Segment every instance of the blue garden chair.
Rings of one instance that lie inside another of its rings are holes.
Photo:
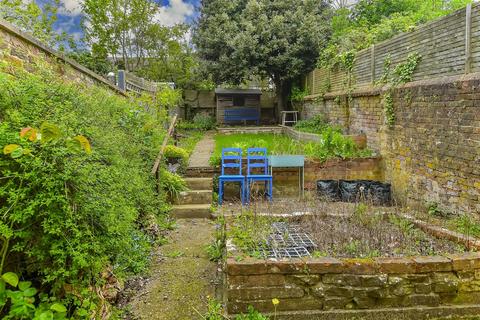
[[[222,148],[221,169],[221,174],[219,178],[219,205],[222,205],[223,200],[224,188],[224,182],[240,182],[240,195],[242,203],[244,205],[245,182],[245,177],[242,173],[242,149],[238,148]],[[228,171],[237,171],[238,169],[238,174],[234,173],[234,174],[227,173],[225,169]]]
[[[272,201],[273,195],[273,180],[272,176],[268,171],[268,167],[267,148],[249,148],[247,151],[247,166],[246,201],[249,202],[250,198],[250,192],[251,184],[257,181],[265,181],[265,189],[269,200]]]

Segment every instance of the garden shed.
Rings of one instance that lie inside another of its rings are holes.
[[[215,90],[216,100],[216,118],[218,124],[246,124],[248,123],[259,124],[261,117],[261,108],[260,104],[262,92],[260,89],[228,89],[218,88]]]

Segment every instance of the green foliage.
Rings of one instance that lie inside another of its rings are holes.
[[[223,307],[221,303],[215,299],[208,298],[208,301],[206,314],[202,315],[200,313],[201,319],[208,320],[227,320],[231,318],[225,317],[225,312]],[[247,309],[247,314],[242,314],[235,317],[235,320],[268,320],[269,318],[263,315],[259,312],[255,310],[251,305]]]
[[[182,177],[175,173],[170,172],[164,169],[160,170],[160,182],[162,187],[168,194],[172,198],[178,198],[180,192],[187,190],[186,182]]]
[[[44,294],[39,294],[39,291],[33,287],[31,281],[19,281],[18,277],[15,273],[9,272],[2,275],[0,282],[0,310],[5,316],[1,319],[28,319],[39,320],[50,319],[54,320],[67,319],[67,308],[61,303],[54,298]],[[9,286],[7,289],[7,283]]]
[[[185,149],[172,145],[167,145],[165,148],[164,153],[164,157],[168,159],[180,159],[184,161],[184,162],[188,160],[189,156],[189,153]]]
[[[396,118],[395,113],[392,94],[390,90],[388,92],[383,95],[384,113],[385,113],[386,123],[389,127],[393,127],[395,123]]]
[[[406,61],[395,66],[394,71],[393,69],[394,74],[394,78],[393,83],[396,84],[403,84],[411,81],[414,72],[418,65],[421,60],[421,55],[415,52],[408,55]]]
[[[179,106],[182,102],[183,100],[182,95],[182,91],[178,89],[173,89],[167,86],[158,91],[156,97],[156,101],[160,107],[169,110]]]
[[[450,216],[451,214],[451,213],[441,209],[439,206],[439,204],[435,202],[432,202],[427,204],[427,211],[429,215],[437,217],[446,218]]]
[[[247,314],[241,314],[236,317],[235,320],[268,320],[269,318],[263,315],[259,312],[252,307],[254,306],[249,305],[247,309]]]
[[[290,96],[290,101],[295,102],[303,102],[305,97],[308,96],[309,92],[307,90],[303,90],[297,86],[294,86],[291,91]]]
[[[203,113],[197,113],[194,117],[192,121],[181,121],[176,127],[182,130],[200,130],[205,131],[214,129],[216,124],[216,119],[211,116],[207,114]]]
[[[348,8],[341,8],[335,11],[331,20],[332,35],[325,49],[321,53],[318,63],[319,67],[329,67],[338,66],[341,57],[345,52],[362,50],[374,44],[388,39],[402,32],[408,32],[414,30],[419,25],[446,15],[471,3],[473,0],[434,0],[428,1],[406,0],[360,0],[356,5]]]
[[[222,215],[217,218],[216,228],[214,236],[214,241],[206,247],[206,251],[208,255],[210,260],[216,262],[221,261],[224,256],[226,245],[226,228],[225,219]]]
[[[475,219],[471,216],[466,214],[464,214],[454,219],[454,225],[458,231],[468,236],[472,236],[476,238],[480,238],[480,223]]]
[[[163,119],[146,112],[135,100],[113,95],[110,91],[97,87],[85,87],[61,82],[56,74],[42,66],[35,75],[16,69],[14,77],[4,72],[5,63],[0,62],[0,147],[13,144],[31,152],[18,157],[11,154],[0,155],[0,201],[1,205],[0,228],[3,254],[7,257],[4,268],[26,276],[32,275],[41,282],[43,291],[59,294],[70,288],[66,294],[72,311],[79,310],[82,305],[88,305],[87,318],[98,299],[96,291],[102,284],[101,274],[108,268],[118,277],[143,270],[147,264],[150,245],[153,239],[139,228],[148,218],[159,214],[162,198],[156,195],[156,182],[149,173],[164,135]],[[88,140],[91,144],[91,154],[86,153]],[[33,139],[35,130],[38,138]],[[81,139],[79,134],[89,139]]]
[[[306,120],[301,120],[297,122],[294,128],[296,130],[309,133],[320,134],[327,128],[329,127],[329,125],[325,118],[322,114],[318,114]]]
[[[0,0],[0,18],[13,24],[23,31],[30,33],[39,40],[51,46],[59,45],[59,49],[63,50],[62,42],[66,41],[70,39],[66,33],[58,33],[53,26],[57,19],[57,15],[60,4],[60,0],[43,0],[41,5],[33,1],[11,0]]]
[[[329,24],[325,23],[328,6],[327,1],[319,0],[308,0],[304,1],[290,0],[279,0],[275,1],[265,0],[252,1],[234,0],[213,0],[202,2],[199,21],[194,31],[194,41],[200,57],[205,60],[208,71],[212,74],[214,83],[230,83],[238,85],[256,76],[270,78],[275,84],[280,103],[290,92],[290,85],[292,80],[310,71],[314,66],[320,51],[324,44],[329,33]]]
[[[412,232],[413,232],[417,231],[413,223],[407,219],[393,214],[389,216],[389,220],[392,224],[396,225],[405,236],[408,236],[412,234]]]
[[[210,159],[210,164],[215,166],[220,164],[221,160],[221,152],[223,148],[232,147],[241,148],[245,156],[248,148],[257,147],[266,147],[269,154],[302,154],[309,158],[315,159],[319,159],[324,161],[333,158],[345,158],[366,157],[371,156],[371,151],[367,149],[363,150],[358,149],[354,141],[350,137],[346,137],[337,129],[328,127],[322,131],[320,142],[307,142],[294,140],[284,135],[272,134],[245,134],[215,135],[215,149]]]
[[[112,63],[108,60],[106,56],[100,57],[102,56],[97,56],[88,51],[82,50],[75,50],[67,54],[67,57],[72,59],[91,70],[101,75],[106,76],[110,72],[114,72],[117,70]]]
[[[266,240],[272,229],[271,224],[277,220],[271,217],[254,215],[251,211],[246,210],[235,216],[230,228],[227,232],[227,237],[232,240],[233,244],[244,253],[250,256],[261,258],[264,254],[264,249],[266,246]]]

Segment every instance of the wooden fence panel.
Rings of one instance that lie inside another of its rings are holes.
[[[480,72],[480,4],[476,3],[469,8],[459,10],[449,15],[428,23],[411,32],[402,33],[390,39],[358,52],[355,61],[351,77],[351,86],[357,88],[371,85],[373,80],[378,80],[383,76],[385,59],[389,58],[391,62],[390,71],[394,69],[396,65],[405,61],[409,54],[416,53],[420,54],[422,59],[413,75],[412,80],[420,80],[443,76],[460,75],[467,72]],[[341,91],[347,89],[348,77],[347,72],[340,70],[333,70],[330,75],[331,91]],[[322,93],[320,85],[316,79],[312,88],[312,94]],[[315,70],[312,75],[320,74],[325,77],[325,70]]]

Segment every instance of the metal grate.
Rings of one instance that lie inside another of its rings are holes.
[[[307,233],[303,232],[299,225],[292,224],[288,224],[284,222],[276,222],[272,224],[272,233],[267,237],[266,242],[267,246],[265,254],[270,258],[290,258],[306,256],[311,256],[311,252],[314,252],[316,246]]]

